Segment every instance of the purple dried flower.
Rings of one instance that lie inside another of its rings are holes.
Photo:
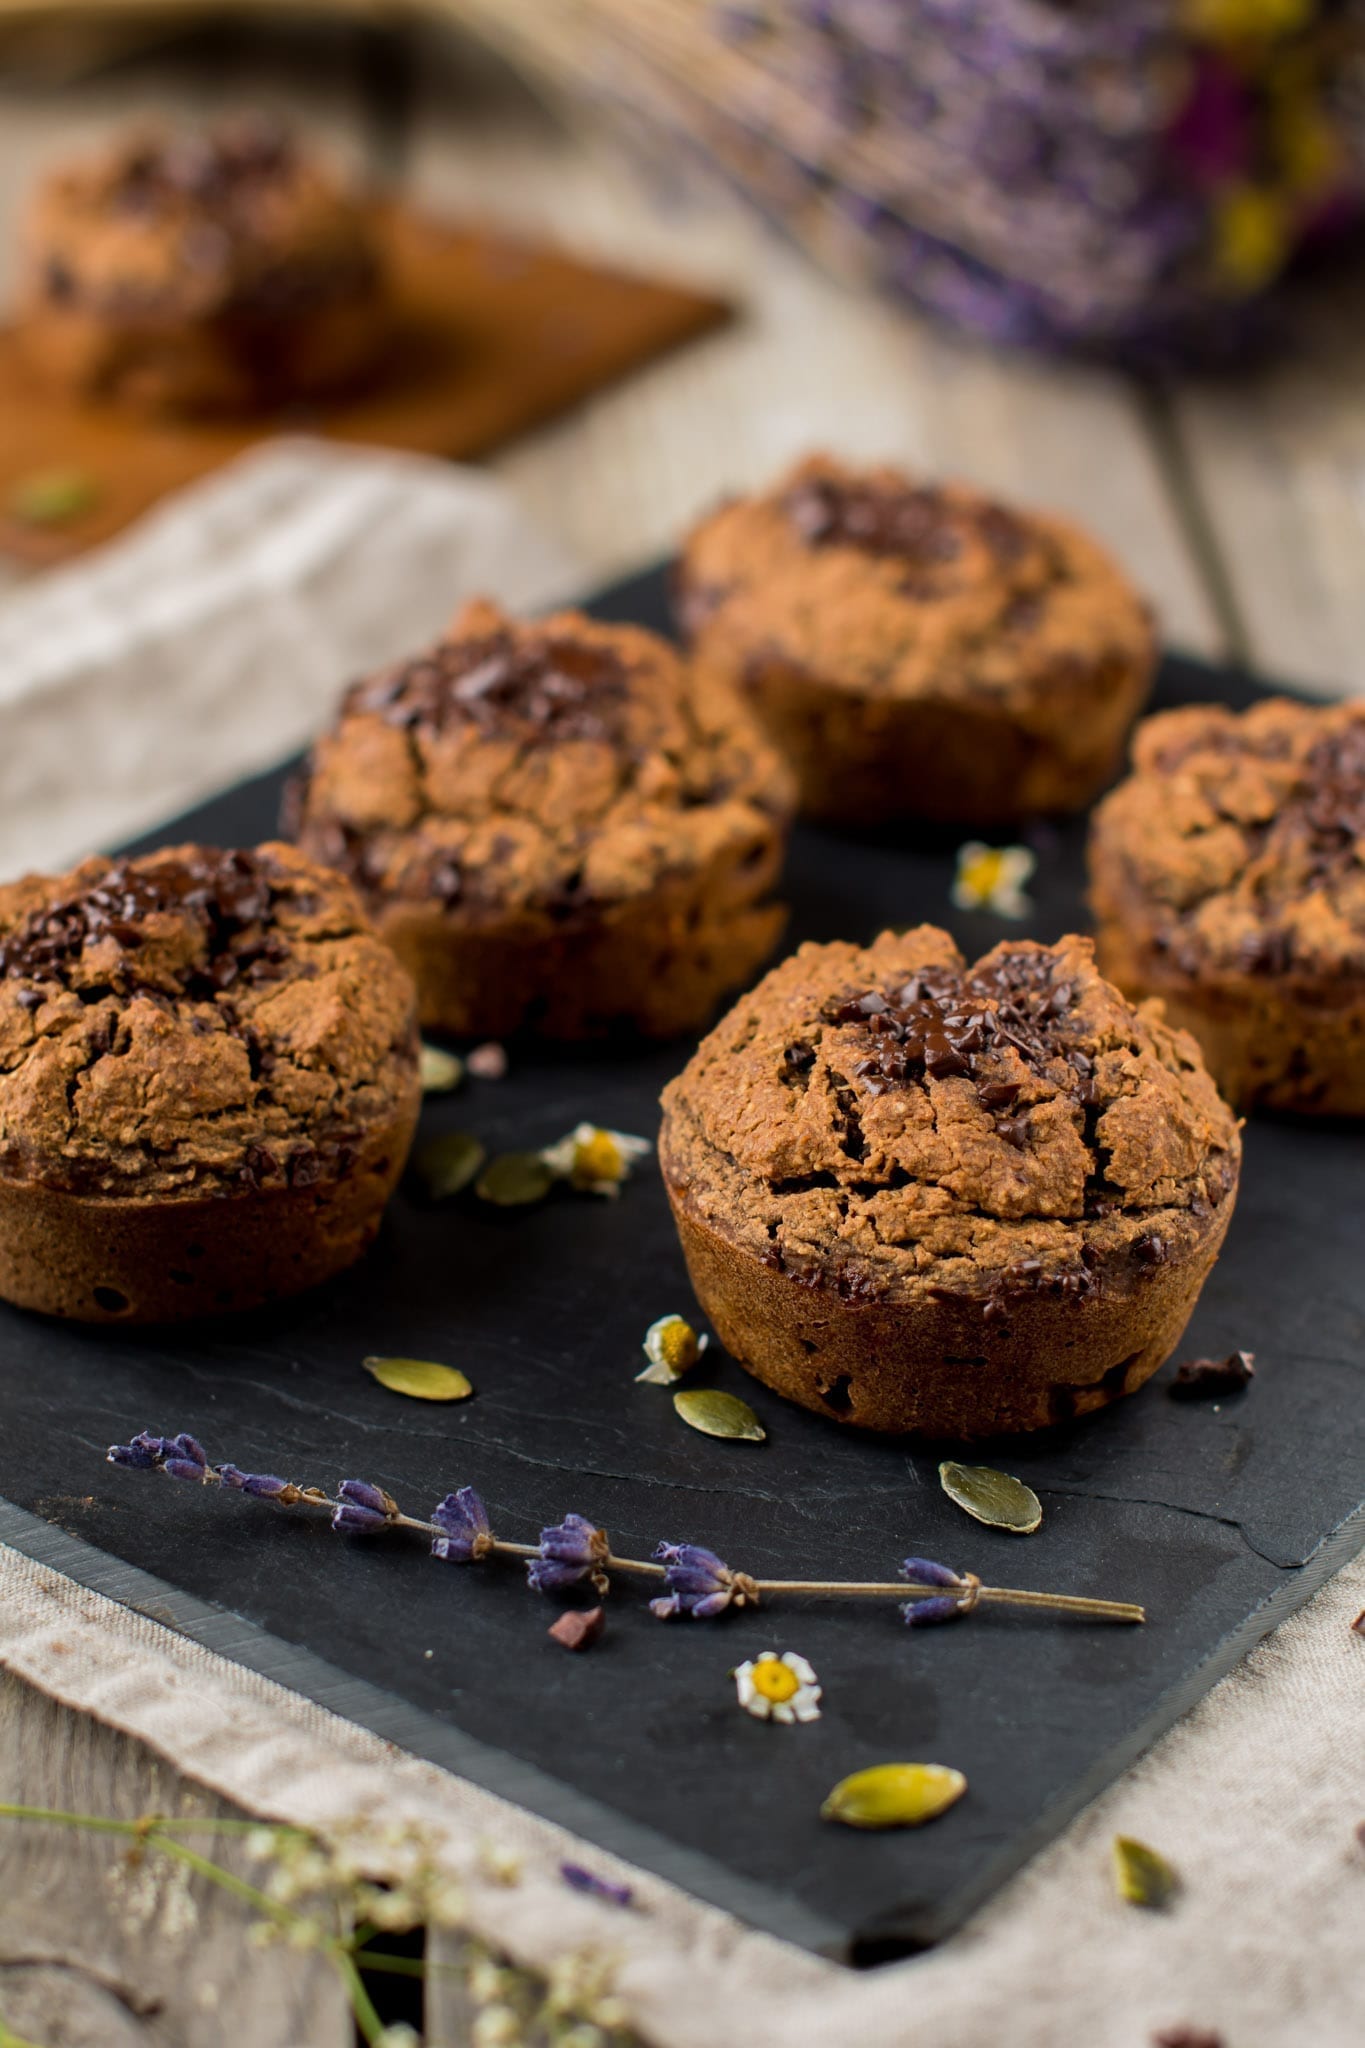
[[[180,1433],[173,1437],[157,1437],[145,1431],[135,1436],[127,1445],[111,1445],[106,1454],[109,1462],[141,1470],[162,1469],[174,1478],[203,1484],[213,1476],[206,1454],[197,1439],[187,1433]]]
[[[911,1627],[937,1624],[960,1618],[964,1611],[958,1598],[946,1595],[923,1600],[910,1601],[904,1604],[901,1611],[907,1626]]]
[[[340,1504],[334,1510],[331,1525],[334,1530],[343,1533],[373,1533],[386,1527],[399,1513],[396,1502],[382,1489],[368,1482],[348,1478],[340,1483],[338,1490]]]
[[[610,1882],[574,1863],[565,1862],[560,1865],[560,1874],[564,1882],[575,1890],[609,1901],[623,1908],[627,1908],[632,1904],[633,1892],[631,1887]]]
[[[602,1568],[611,1553],[606,1531],[580,1515],[570,1512],[558,1526],[542,1529],[538,1557],[529,1561],[527,1567],[528,1582],[532,1589],[542,1592],[559,1591],[588,1578],[602,1591],[606,1586],[606,1575]]]
[[[922,1585],[933,1585],[960,1589],[962,1585],[959,1575],[941,1564],[922,1558],[911,1557],[905,1559],[901,1567],[901,1575],[911,1583]]]
[[[231,1463],[226,1463],[217,1468],[220,1485],[231,1490],[238,1490],[254,1497],[290,1501],[298,1498],[300,1490],[295,1484],[275,1475],[245,1473]]]
[[[154,1436],[144,1430],[134,1436],[129,1443],[108,1446],[106,1456],[108,1462],[133,1469],[144,1470],[158,1469],[163,1461],[166,1450],[172,1440]]]
[[[758,1588],[748,1575],[732,1571],[714,1552],[698,1546],[662,1544],[655,1550],[655,1558],[665,1565],[666,1596],[650,1602],[651,1612],[661,1620],[686,1613],[700,1619],[711,1618],[732,1605],[758,1604]]]
[[[432,1511],[432,1519],[444,1533],[433,1537],[430,1555],[441,1560],[458,1563],[476,1562],[494,1548],[494,1541],[486,1509],[480,1497],[472,1487],[466,1486],[446,1496]]]
[[[960,1618],[974,1603],[976,1581],[967,1580],[943,1565],[927,1559],[913,1557],[903,1560],[900,1573],[913,1585],[931,1585],[954,1589],[953,1593],[925,1600],[909,1601],[902,1607],[902,1614],[908,1627],[932,1625]]]

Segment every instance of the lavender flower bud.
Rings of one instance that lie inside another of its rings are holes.
[[[493,1549],[494,1541],[486,1509],[480,1497],[472,1487],[465,1487],[449,1494],[433,1509],[431,1518],[442,1531],[431,1542],[431,1555],[444,1561],[466,1563],[479,1560]]]
[[[291,1501],[298,1498],[299,1490],[293,1483],[274,1475],[244,1473],[233,1464],[223,1464],[218,1469],[218,1477],[221,1485],[232,1490],[238,1490],[255,1497]]]
[[[331,1527],[339,1533],[373,1533],[383,1529],[399,1512],[396,1502],[382,1489],[368,1482],[348,1478],[341,1482],[338,1489],[340,1503],[334,1510]]]
[[[541,1531],[539,1556],[529,1561],[527,1567],[528,1582],[532,1589],[542,1592],[559,1591],[590,1577],[597,1586],[606,1583],[602,1568],[611,1551],[605,1531],[580,1515],[570,1512],[560,1524]]]
[[[702,1620],[723,1612],[732,1603],[738,1606],[758,1603],[758,1592],[753,1580],[743,1573],[734,1573],[716,1554],[700,1546],[661,1544],[656,1549],[655,1558],[664,1564],[666,1596],[649,1602],[652,1614],[661,1619],[687,1614]]]
[[[109,1462],[143,1470],[162,1469],[174,1478],[204,1483],[212,1476],[206,1454],[197,1439],[185,1432],[172,1437],[159,1437],[145,1431],[136,1436],[126,1445],[111,1445],[106,1454]]]
[[[914,1584],[961,1588],[962,1581],[959,1575],[943,1565],[921,1558],[910,1557],[904,1560],[900,1568],[902,1576]]]
[[[959,1598],[945,1595],[922,1600],[911,1601],[904,1604],[901,1611],[907,1627],[931,1625],[960,1618],[964,1612]]]
[[[623,1908],[629,1908],[633,1899],[632,1887],[609,1882],[575,1863],[565,1862],[560,1864],[560,1874],[563,1881],[577,1891],[609,1901]]]

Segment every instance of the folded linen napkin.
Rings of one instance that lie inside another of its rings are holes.
[[[483,591],[519,609],[536,609],[568,596],[582,581],[571,556],[527,522],[505,489],[484,474],[418,457],[292,438],[267,443],[169,501],[122,538],[0,601],[0,876],[65,865],[94,848],[114,844],[292,752],[323,724],[343,686],[369,667],[419,647],[438,630],[464,596]]]

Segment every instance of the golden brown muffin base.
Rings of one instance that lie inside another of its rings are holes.
[[[294,308],[285,317],[220,317],[204,320],[167,315],[117,316],[85,307],[34,300],[24,310],[17,332],[29,371],[46,386],[156,414],[206,415],[251,412],[294,400],[339,395],[363,385],[377,373],[390,337],[389,315],[382,291],[372,284],[352,295]]]
[[[368,1132],[348,1173],[313,1186],[158,1199],[82,1196],[32,1183],[0,1179],[0,1297],[22,1308],[89,1323],[153,1324],[250,1309],[312,1288],[355,1262],[373,1241],[411,1145],[421,1098],[414,1098],[389,1125]]]
[[[638,899],[609,905],[569,926],[530,912],[476,925],[428,904],[392,904],[373,912],[379,930],[418,985],[421,1026],[454,1036],[506,1038],[522,1030],[565,1041],[590,1039],[624,1027],[654,1038],[671,1037],[707,1024],[723,995],[749,982],[774,949],[787,919],[786,907],[760,900],[781,869],[782,839],[777,832],[760,869],[748,868],[742,881],[707,875],[676,880]]]
[[[1142,941],[1136,906],[1125,916],[1118,914],[1113,894],[1100,879],[1102,860],[1096,867],[1094,899],[1100,918],[1096,934],[1097,964],[1131,999],[1160,998],[1168,1023],[1195,1036],[1207,1066],[1225,1099],[1241,1110],[1264,1109],[1313,1116],[1365,1117],[1365,990],[1352,980],[1314,984],[1263,974],[1226,975],[1202,981],[1175,970]]]
[[[1210,1214],[1204,1235],[1188,1255],[1121,1280],[1098,1269],[1094,1294],[1081,1301],[1040,1295],[1011,1303],[1007,1320],[986,1321],[980,1301],[924,1298],[856,1303],[772,1269],[689,1213],[685,1200],[669,1185],[669,1197],[695,1294],[723,1345],[754,1377],[788,1399],[836,1421],[874,1431],[961,1440],[1040,1429],[1092,1413],[1144,1384],[1176,1347],[1225,1238],[1233,1203]]]
[[[1033,730],[1004,701],[886,697],[858,694],[773,654],[756,654],[748,660],[736,682],[797,774],[803,817],[842,826],[877,826],[903,817],[982,827],[1012,825],[1027,817],[1083,809],[1115,777],[1121,765],[1125,738],[1147,695],[1151,670],[1135,668],[1101,674],[1080,668],[1057,683],[1049,702],[1047,730]],[[696,658],[708,660],[704,636]]]

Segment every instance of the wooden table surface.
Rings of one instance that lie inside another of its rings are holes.
[[[555,115],[493,65],[434,30],[412,29],[400,42],[359,27],[311,25],[109,50],[94,65],[57,36],[29,39],[20,72],[0,70],[0,302],[5,297],[10,224],[30,177],[140,111],[174,108],[189,117],[244,103],[304,119],[341,154],[432,209],[499,219],[558,238],[573,249],[728,290],[744,308],[739,322],[508,449],[492,464],[538,518],[574,545],[592,582],[666,552],[683,525],[726,490],[759,482],[791,455],[817,444],[951,474],[1075,514],[1108,540],[1157,604],[1171,643],[1331,692],[1365,690],[1365,280],[1325,280],[1302,293],[1284,360],[1231,381],[1142,386],[1114,373],[999,355],[814,273],[798,255],[715,192],[685,192]],[[129,1871],[99,1842],[0,1826],[0,2023],[52,2048],[249,2041],[256,2048],[339,2048],[355,2035],[331,1980],[315,1961],[279,1948],[245,1951],[246,1909],[197,1882]],[[217,1804],[139,1747],[8,1682],[0,1682],[0,1798],[92,1811],[218,1811]],[[467,2038],[467,2008],[447,1990],[428,2006],[429,2041],[450,2048]]]

